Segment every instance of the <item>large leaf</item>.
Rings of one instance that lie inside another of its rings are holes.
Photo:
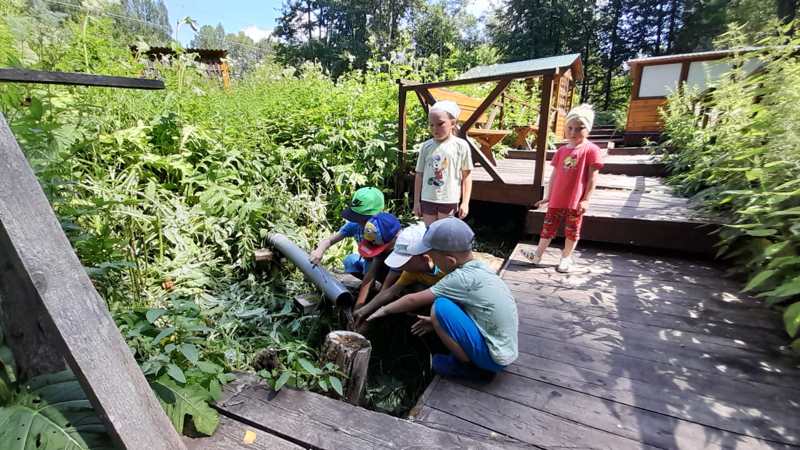
[[[105,430],[104,425],[96,414],[75,377],[70,371],[64,371],[56,374],[33,378],[16,396],[12,404],[0,409],[0,447],[4,450],[80,450],[88,449],[97,450],[114,448]]]
[[[790,306],[784,311],[783,318],[786,330],[789,335],[793,338],[797,336],[798,331],[800,328],[800,302],[796,302]]]
[[[210,394],[197,385],[179,386],[167,376],[163,376],[150,383],[167,415],[175,428],[179,433],[183,433],[186,415],[190,416],[196,430],[201,433],[209,436],[213,434],[219,424],[219,414],[206,403],[211,399]]]

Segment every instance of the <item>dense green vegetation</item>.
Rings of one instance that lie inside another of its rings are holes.
[[[800,40],[792,32],[792,25],[771,27],[772,31],[757,43],[765,48],[756,54],[765,64],[763,70],[746,77],[742,67],[754,54],[740,53],[735,59],[736,69],[717,83],[710,93],[686,92],[673,95],[664,114],[667,134],[668,162],[674,173],[671,180],[683,193],[700,197],[710,209],[725,215],[728,224],[721,232],[719,255],[733,262],[732,272],[746,274],[750,278],[744,290],[757,292],[768,304],[783,307],[786,332],[794,339],[793,347],[800,348],[800,230],[800,151],[796,145],[800,136],[800,110],[797,106],[800,99],[800,65],[796,53]],[[745,42],[740,29],[733,29],[718,41],[721,48],[741,47]],[[709,112],[708,126],[695,114],[701,107]]]
[[[358,72],[334,82],[310,64],[300,73],[267,63],[225,91],[216,80],[207,79],[188,55],[182,55],[168,67],[158,67],[169,89],[155,92],[32,85],[3,85],[0,107],[34,168],[70,240],[157,393],[179,389],[198,404],[215,397],[232,370],[251,370],[251,359],[258,349],[274,349],[277,367],[259,373],[277,388],[287,385],[333,392],[341,389],[341,380],[331,366],[317,366],[316,346],[334,318],[304,316],[292,309],[294,295],[309,288],[290,267],[275,267],[259,273],[253,270],[253,250],[263,245],[267,231],[283,232],[305,249],[340,225],[338,214],[357,185],[390,186],[396,157],[396,86],[388,74]],[[50,23],[34,17],[6,15],[0,25],[3,65],[18,65],[27,57],[33,67],[136,76],[144,67],[112,34],[112,22],[104,17],[65,21],[51,39],[45,36]],[[195,426],[209,418],[195,405],[164,405],[178,428],[185,412],[195,416]],[[343,244],[327,254],[330,265],[352,248]],[[413,140],[417,129],[412,117],[411,130]]]

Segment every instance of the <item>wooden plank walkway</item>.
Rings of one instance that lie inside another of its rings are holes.
[[[598,177],[596,190],[592,198],[589,210],[584,216],[582,238],[586,240],[660,248],[705,254],[712,254],[717,241],[716,230],[719,219],[699,212],[697,205],[689,199],[675,195],[670,187],[660,177],[632,176],[600,173]],[[473,199],[531,206],[531,201],[535,196],[532,185],[535,161],[518,159],[498,160],[497,169],[507,184],[493,183],[488,174],[479,167],[475,168],[473,178]],[[540,232],[546,209],[530,210],[526,216],[525,232],[536,235]],[[548,164],[545,169],[545,180],[549,180],[552,167]]]
[[[800,362],[785,349],[779,314],[764,307],[760,302],[738,293],[740,285],[722,278],[722,270],[704,262],[583,247],[577,254],[578,268],[568,275],[554,271],[559,252],[551,248],[541,269],[528,264],[520,254],[522,248],[532,249],[530,244],[518,244],[503,275],[516,297],[520,316],[520,358],[490,383],[474,383],[436,378],[421,399],[416,421],[426,426],[447,429],[502,447],[512,444],[542,448],[602,448],[606,449],[677,448],[800,448]]]

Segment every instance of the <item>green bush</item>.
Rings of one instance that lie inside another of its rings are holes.
[[[293,295],[310,289],[293,267],[275,267],[263,275],[252,272],[253,250],[264,245],[267,232],[282,232],[307,249],[341,225],[340,212],[357,186],[376,185],[392,196],[390,185],[396,170],[396,86],[390,73],[355,73],[333,81],[312,64],[296,71],[267,63],[224,90],[216,80],[208,80],[190,55],[180,55],[168,66],[156,67],[167,87],[164,92],[14,84],[0,86],[0,107],[36,173],[78,255],[163,404],[178,428],[183,424],[183,411],[200,411],[195,401],[217,399],[232,370],[249,370],[253,353],[264,348],[276,349],[276,368],[258,372],[277,388],[286,385],[332,392],[341,390],[341,381],[332,365],[317,366],[314,346],[328,325],[325,320],[293,311]],[[112,35],[109,21],[91,18],[57,24],[27,17],[0,18],[0,43],[13,39],[15,48],[26,48],[27,63],[14,53],[0,53],[5,63],[27,67],[138,76],[144,66]],[[341,244],[326,255],[331,266],[350,248]],[[418,128],[412,116],[409,142],[414,142]],[[173,395],[178,388],[190,393],[190,397]],[[194,399],[190,402],[169,402],[177,397]],[[60,40],[45,37],[57,33]]]
[[[725,217],[728,223],[720,232],[719,255],[734,262],[734,271],[749,276],[745,291],[754,291],[769,304],[783,308],[786,332],[793,338],[797,338],[800,324],[800,219],[800,107],[800,62],[796,54],[800,39],[790,32],[791,26],[776,26],[757,44],[765,48],[757,56],[764,64],[763,69],[747,76],[743,68],[754,53],[737,54],[733,59],[735,69],[720,79],[709,93],[679,92],[671,97],[663,114],[668,138],[666,160],[674,173],[670,180],[681,192],[703,198],[707,207]],[[744,38],[736,28],[721,38],[720,46],[724,48],[742,47]],[[706,127],[697,113],[703,108],[709,111],[709,123]],[[792,346],[800,349],[800,339],[795,339]]]

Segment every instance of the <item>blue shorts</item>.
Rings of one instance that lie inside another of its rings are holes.
[[[362,276],[366,274],[369,268],[370,261],[366,260],[357,253],[351,253],[345,257],[343,261],[344,269],[345,273],[354,274],[358,274]]]
[[[492,358],[484,338],[473,320],[453,301],[444,297],[437,297],[433,305],[436,318],[443,331],[457,343],[464,351],[472,363],[483,369],[498,373],[505,367],[496,363]]]

